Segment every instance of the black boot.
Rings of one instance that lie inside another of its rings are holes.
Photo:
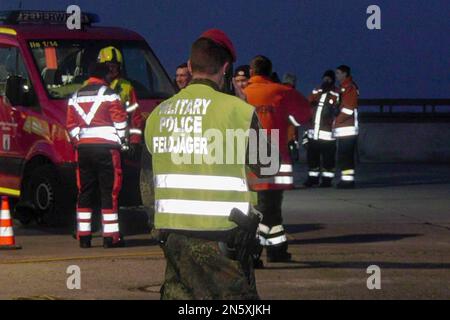
[[[343,181],[341,180],[336,186],[337,189],[354,189],[355,187],[355,182],[353,181]]]
[[[103,246],[105,249],[112,248],[118,248],[123,247],[125,246],[125,242],[122,236],[121,236],[117,242],[114,242],[114,239],[111,237],[105,237],[103,240]]]
[[[80,236],[79,239],[80,248],[85,248],[83,249],[90,248],[91,248],[91,236]]]
[[[304,187],[308,188],[319,185],[319,177],[313,177],[309,176],[308,178],[303,184]]]
[[[332,179],[330,178],[322,178],[322,180],[319,186],[319,188],[328,188],[332,187]]]
[[[282,244],[277,246],[271,246],[267,247],[267,261],[270,262],[275,263],[290,262],[291,260],[291,255],[287,250],[287,244],[286,242]]]

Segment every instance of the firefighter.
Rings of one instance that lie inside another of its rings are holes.
[[[244,90],[249,104],[254,106],[262,125],[269,135],[273,134],[272,130],[279,130],[279,142],[272,138],[272,143],[278,143],[281,160],[281,164],[278,175],[270,179],[254,179],[252,186],[253,190],[258,191],[258,202],[257,209],[263,213],[263,220],[259,229],[259,237],[262,245],[266,247],[268,262],[282,262],[291,260],[291,255],[287,252],[288,244],[282,222],[282,207],[283,191],[294,188],[293,173],[293,166],[289,154],[287,143],[287,128],[289,123],[293,123],[297,127],[308,122],[312,114],[311,108],[307,100],[297,91],[282,84],[275,83],[271,80],[272,70],[272,63],[267,57],[257,56],[252,61],[250,65],[251,78],[248,87]]]
[[[90,77],[85,85],[73,95],[68,104],[67,123],[67,129],[76,149],[77,169],[77,179],[79,192],[77,207],[77,237],[81,248],[90,248],[92,235],[91,228],[92,215],[96,197],[100,188],[104,246],[106,248],[124,246],[124,241],[119,232],[118,209],[118,203],[117,199],[121,188],[122,176],[120,150],[125,141],[127,126],[127,115],[119,96],[110,88],[105,80],[109,70],[106,64],[95,63],[90,69]]]
[[[357,111],[359,91],[358,87],[352,78],[350,66],[342,65],[336,69],[336,77],[340,84],[340,103],[339,114],[335,120],[333,132],[337,140],[337,166],[341,172],[341,179],[336,187],[342,189],[350,189],[355,187],[355,152],[359,128],[358,123],[358,111]]]
[[[338,91],[335,86],[335,74],[333,70],[329,70],[324,73],[321,86],[313,90],[308,99],[314,109],[314,113],[310,127],[307,132],[308,143],[307,146],[308,177],[303,186],[310,187],[317,185],[323,188],[327,188],[332,186],[332,181],[335,175],[336,142],[332,132],[332,127],[334,119],[339,102],[339,96]]]
[[[167,261],[165,279],[161,292],[161,299],[258,299],[252,263],[252,250],[257,244],[256,231],[261,218],[251,210],[252,194],[248,187],[245,160],[228,163],[201,160],[213,156],[217,150],[208,146],[208,138],[204,135],[212,130],[225,136],[229,129],[244,132],[251,128],[258,129],[259,122],[253,107],[236,97],[221,92],[225,89],[232,63],[236,60],[236,53],[232,43],[225,33],[216,29],[205,31],[193,44],[188,65],[194,79],[187,87],[171,98],[161,103],[151,114],[147,120],[145,132],[146,145],[152,157],[153,177],[149,183],[154,183],[155,195],[155,228],[159,231],[161,244]],[[222,144],[225,157],[228,152],[245,157],[245,152],[237,152],[238,148],[230,138]],[[180,164],[179,159],[186,156],[191,160]],[[192,147],[188,146],[189,141],[194,141]],[[200,156],[200,162],[192,160]]]
[[[117,92],[119,95],[128,115],[128,120],[129,128],[127,140],[128,140],[128,148],[127,156],[133,160],[140,159],[139,155],[144,121],[141,110],[139,106],[135,90],[130,81],[124,79],[122,75],[123,57],[121,51],[111,45],[100,50],[98,57],[98,63],[107,63],[109,70],[107,80],[110,84],[110,88]]]

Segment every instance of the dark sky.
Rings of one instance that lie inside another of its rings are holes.
[[[379,0],[375,1],[357,0],[332,1],[328,0],[248,0],[244,1],[230,0],[215,1],[211,0],[159,0],[149,1],[127,0],[45,0],[22,0],[24,9],[53,9],[64,10],[68,5],[77,4],[83,11],[97,12],[102,20],[101,25],[115,25],[135,30],[146,38],[170,74],[174,73],[175,66],[187,59],[190,45],[203,30],[213,27],[223,28],[232,39],[238,51],[238,64],[246,63],[257,54],[263,54],[271,58],[280,76],[287,72],[298,74],[300,91],[308,92],[318,83],[324,70],[344,63],[352,66],[354,77],[360,86],[361,96],[365,98],[450,98],[450,0]],[[366,9],[373,3],[381,7],[382,30],[369,31],[366,26]],[[17,8],[20,0],[0,0],[0,10]]]

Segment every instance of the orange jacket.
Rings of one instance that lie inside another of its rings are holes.
[[[340,112],[335,121],[335,129],[347,127],[357,127],[357,112],[358,100],[359,92],[358,87],[351,77],[349,77],[342,82],[340,90],[341,98]]]
[[[271,129],[279,129],[279,148],[282,164],[285,164],[280,172],[287,173],[284,169],[290,166],[290,175],[292,178],[292,167],[287,144],[288,138],[288,127],[291,122],[295,122],[303,125],[309,121],[312,115],[312,110],[309,103],[303,95],[296,90],[281,84],[275,83],[268,78],[263,76],[253,76],[249,81],[249,85],[244,89],[248,103],[254,106],[263,128],[268,130],[269,135]],[[293,183],[282,186],[276,186],[272,184],[267,184],[263,189],[287,189],[292,188]]]

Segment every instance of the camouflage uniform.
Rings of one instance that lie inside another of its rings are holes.
[[[253,270],[246,270],[249,272],[244,272],[244,268],[240,262],[232,260],[224,255],[219,247],[219,242],[184,236],[180,234],[170,233],[162,246],[167,262],[165,278],[165,282],[161,289],[161,299],[164,300],[243,300],[255,300],[259,299],[255,283]],[[250,263],[248,268],[253,268]],[[249,278],[246,274],[252,275]]]

